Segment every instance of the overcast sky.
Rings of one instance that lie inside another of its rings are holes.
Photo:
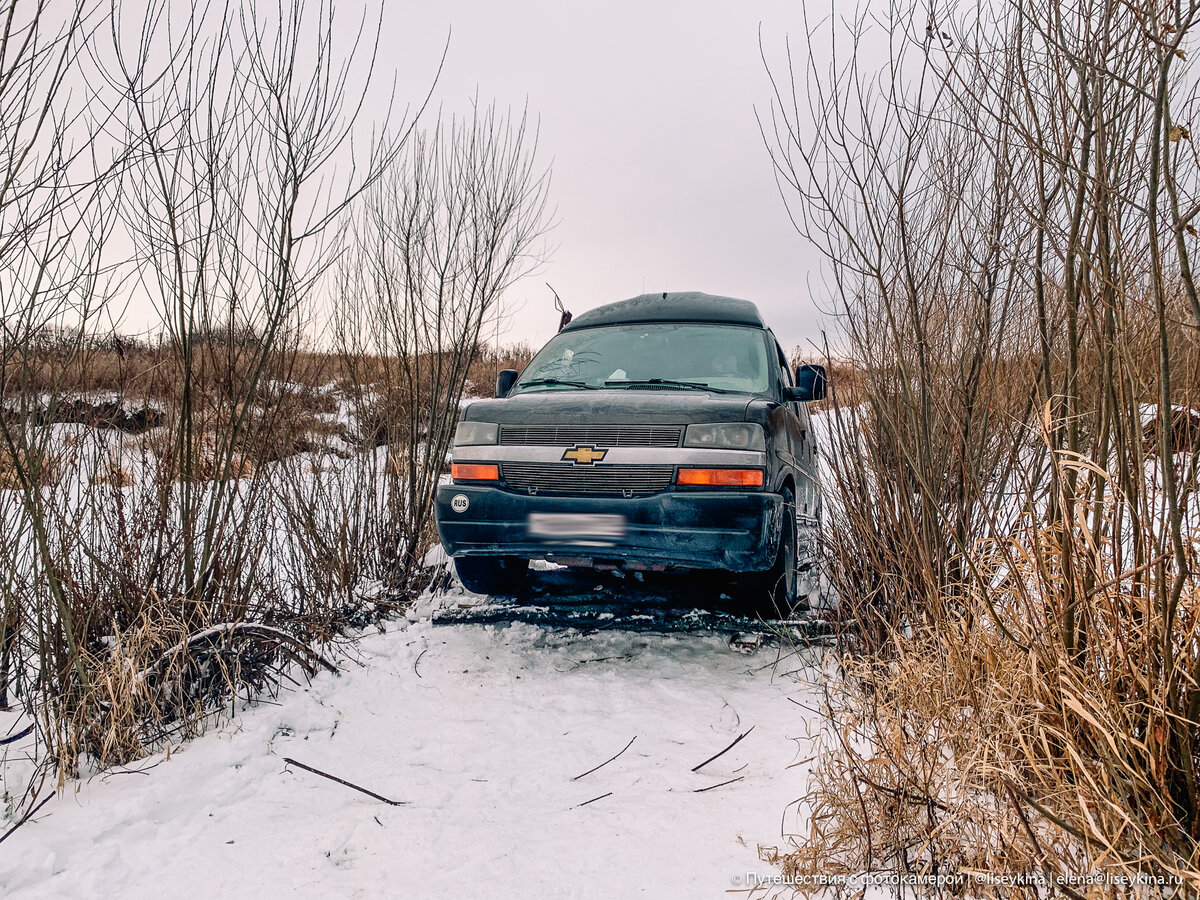
[[[397,67],[400,99],[417,99],[432,77],[448,31],[452,29],[448,58],[434,98],[446,113],[463,112],[478,87],[481,101],[519,108],[528,100],[530,112],[541,119],[541,161],[554,165],[550,195],[559,223],[549,237],[556,251],[541,274],[519,283],[508,295],[514,313],[502,341],[525,339],[540,346],[558,326],[548,281],[574,313],[644,292],[696,290],[750,299],[758,304],[786,348],[818,339],[825,298],[812,296],[821,286],[816,255],[791,228],[753,112],[768,105],[771,87],[758,54],[759,22],[770,58],[781,59],[785,34],[802,34],[797,0],[749,0],[741,3],[610,0],[604,4],[538,0],[447,0],[429,4],[389,3],[384,15],[384,67]]]

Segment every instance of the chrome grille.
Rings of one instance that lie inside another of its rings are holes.
[[[571,446],[577,444],[589,444],[604,447],[675,447],[679,445],[683,428],[676,426],[640,425],[578,425],[552,426],[501,426],[499,441],[501,445]]]
[[[502,463],[502,474],[509,486],[517,490],[548,494],[609,494],[620,495],[647,494],[665,491],[671,484],[675,468],[670,465],[604,465],[578,466],[555,463]]]

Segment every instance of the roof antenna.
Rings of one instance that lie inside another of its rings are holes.
[[[546,285],[551,291],[554,296],[555,302],[555,309],[560,312],[560,322],[558,328],[560,332],[572,319],[572,313],[566,309],[559,296],[552,286],[547,281]]]

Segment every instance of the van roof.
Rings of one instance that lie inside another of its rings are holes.
[[[580,314],[564,327],[564,331],[600,326],[636,322],[710,322],[756,326],[762,328],[766,326],[756,306],[749,301],[697,292],[663,292],[643,295],[601,306]]]

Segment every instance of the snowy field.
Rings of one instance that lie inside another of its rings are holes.
[[[0,847],[0,897],[17,898],[299,898],[460,897],[693,898],[747,895],[748,873],[776,874],[759,856],[758,846],[781,847],[802,828],[794,801],[804,793],[809,757],[816,753],[819,651],[767,645],[750,654],[732,651],[725,635],[572,631],[525,624],[439,625],[430,620],[433,606],[471,602],[467,594],[421,600],[404,621],[363,637],[336,677],[326,674],[224,721],[200,738],[123,770],[72,783]],[[284,762],[285,756],[404,804],[393,806]],[[692,769],[749,733],[710,764]],[[9,714],[0,713],[0,734],[7,732]]]

